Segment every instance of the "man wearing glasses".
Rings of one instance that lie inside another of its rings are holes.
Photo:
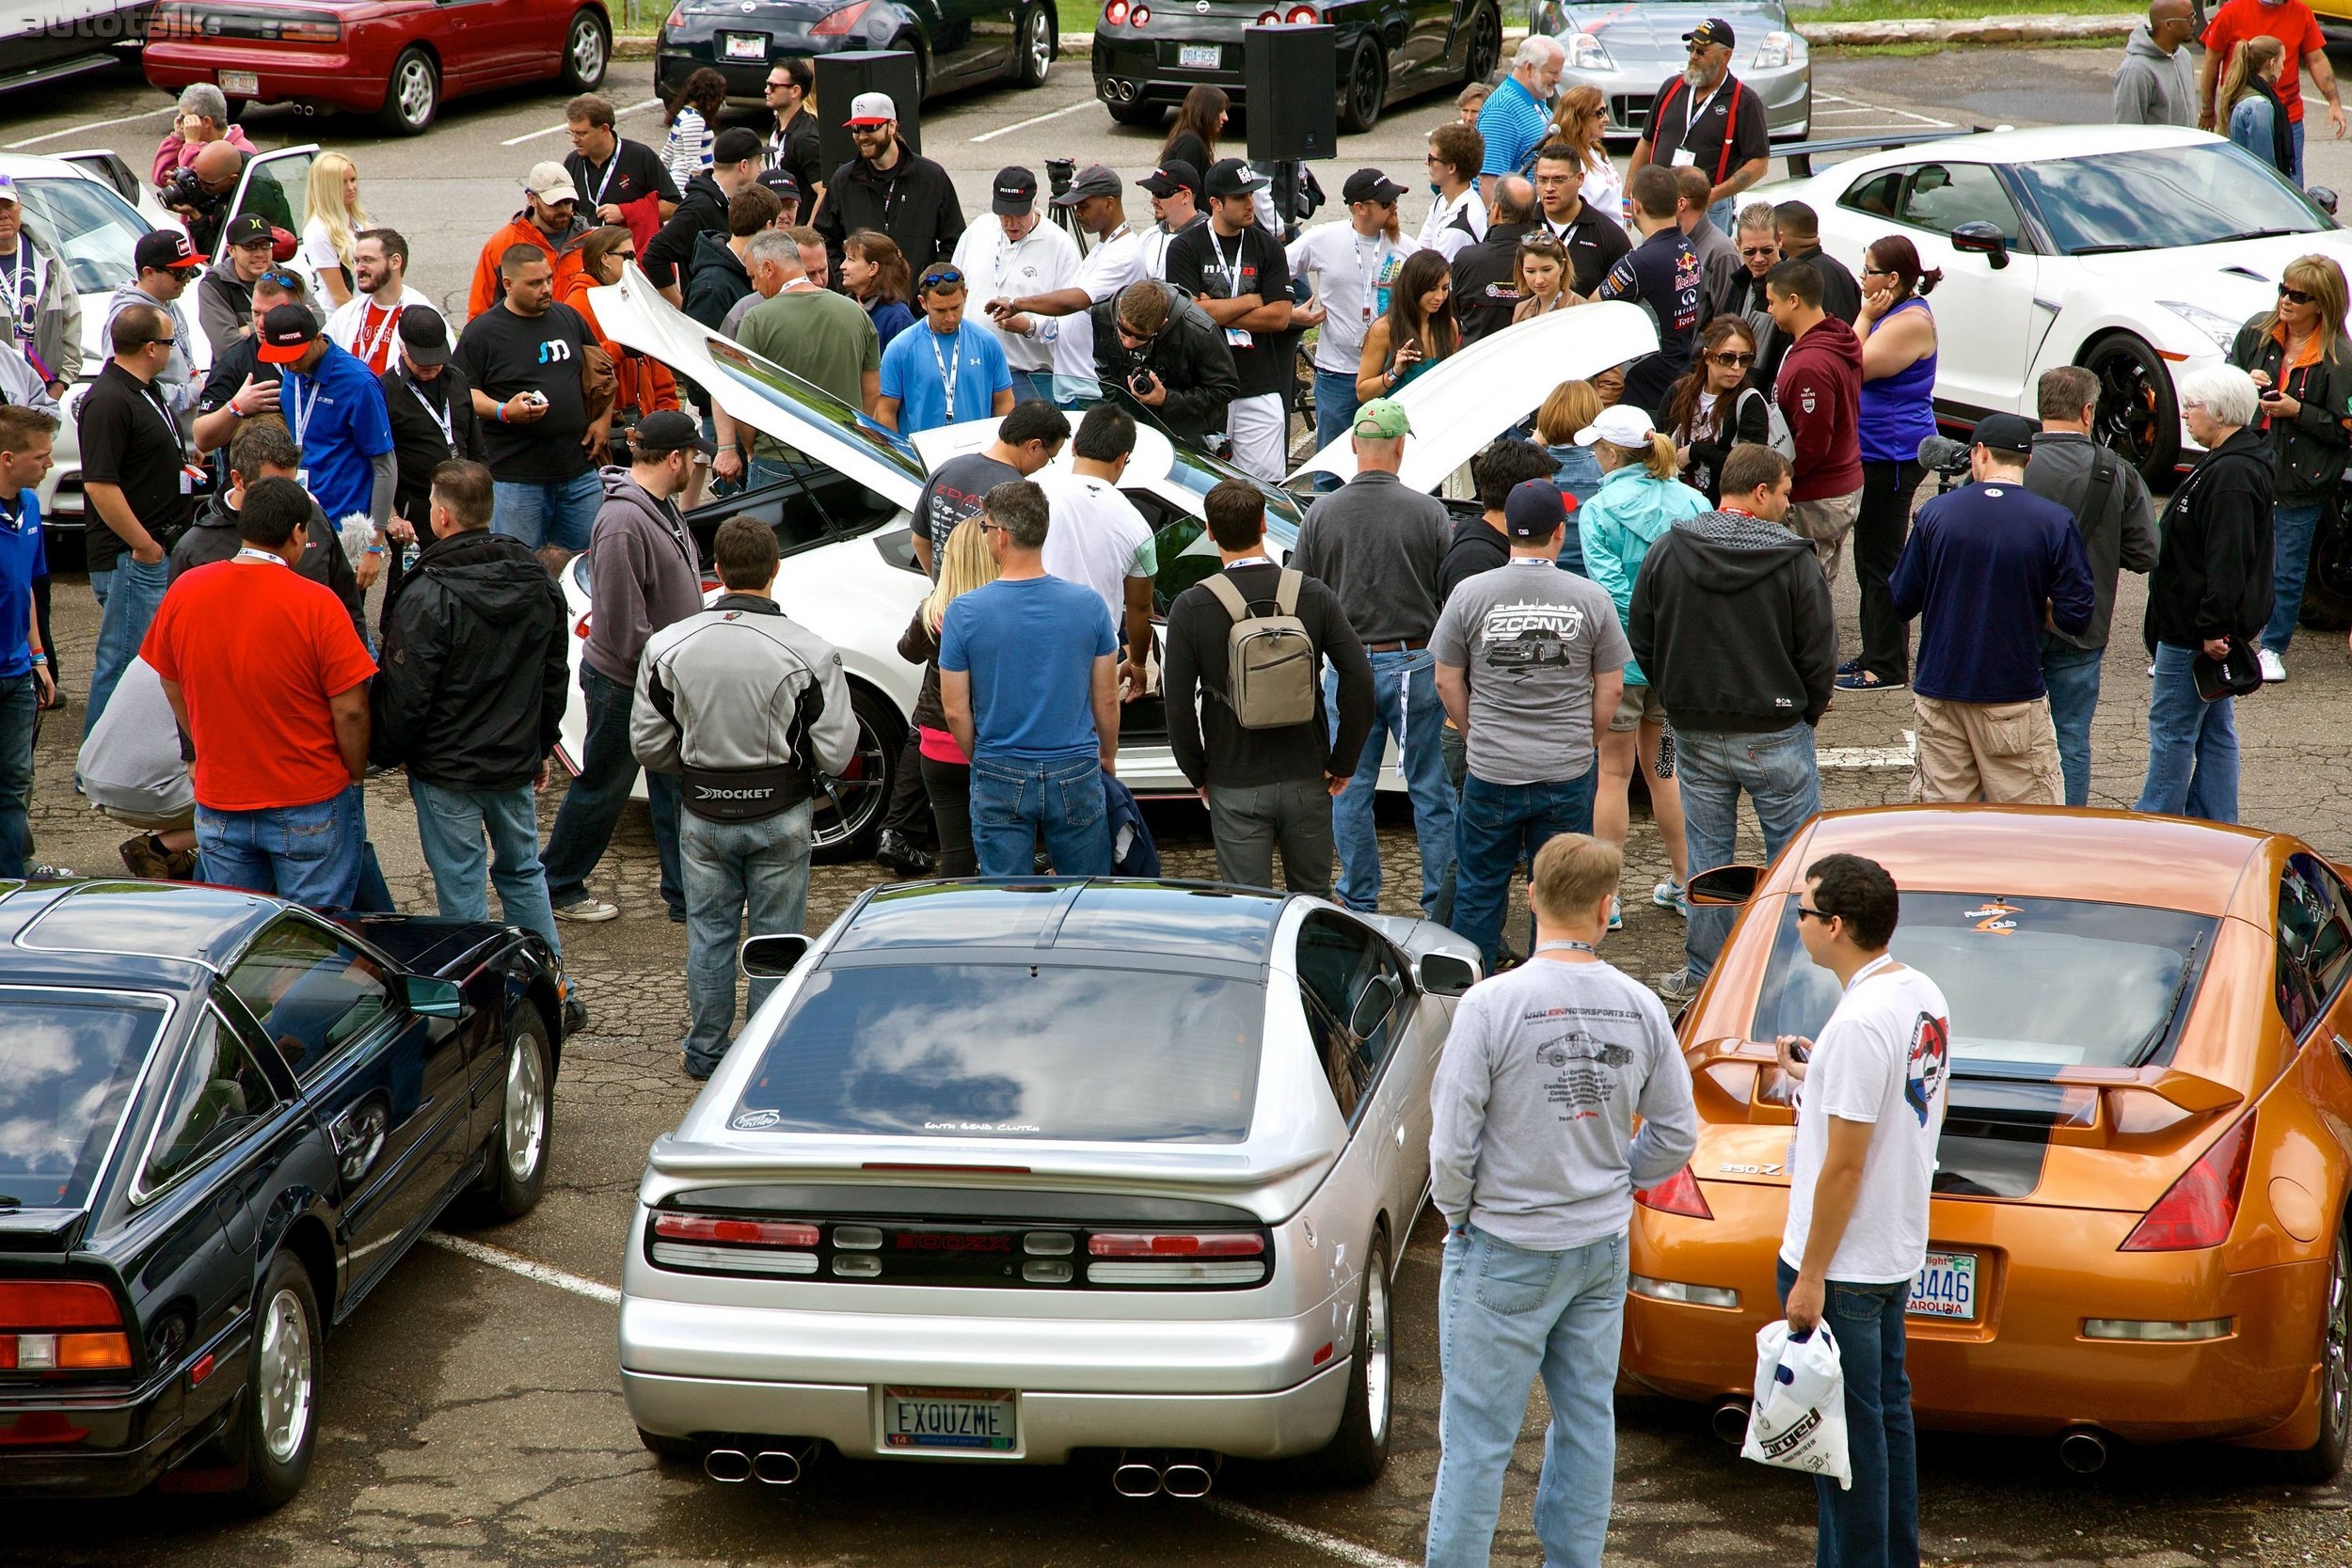
[[[1579,150],[1566,143],[1554,141],[1536,153],[1534,181],[1540,210],[1537,221],[1540,230],[1558,241],[1569,259],[1571,276],[1569,286],[1575,294],[1589,297],[1618,260],[1629,252],[1632,245],[1614,217],[1582,198],[1588,167]]]
[[[816,116],[806,108],[806,101],[814,90],[813,66],[806,56],[784,56],[771,64],[764,85],[764,102],[776,123],[768,139],[768,164],[790,175],[806,209],[813,210],[824,194],[824,171],[819,148],[819,130]]]
[[[1683,37],[1690,52],[1686,70],[1661,86],[1644,133],[1629,162],[1627,176],[1653,162],[1675,169],[1693,166],[1706,173],[1710,182],[1708,208],[1708,220],[1724,232],[1732,230],[1734,199],[1764,176],[1769,163],[1770,145],[1761,99],[1728,71],[1735,40],[1732,26],[1721,18],[1709,18]]]
[[[573,150],[564,166],[596,224],[627,226],[639,248],[649,245],[660,227],[674,214],[681,198],[660,156],[646,145],[617,135],[615,109],[609,100],[595,94],[583,94],[566,104],[566,128]]]
[[[825,240],[834,271],[838,274],[843,244],[850,233],[868,229],[888,234],[917,275],[934,261],[950,260],[964,230],[964,220],[951,178],[942,166],[914,152],[899,136],[897,108],[888,94],[868,91],[853,98],[847,126],[858,155],[834,171],[813,224]]]
[[[1769,309],[1765,279],[1782,258],[1774,210],[1770,203],[1757,201],[1741,208],[1738,214],[1735,242],[1741,266],[1711,302],[1710,315],[1733,314],[1747,322],[1758,350],[1756,384],[1770,387],[1788,341],[1777,332]]]
[[[954,423],[1003,416],[1012,410],[1014,396],[1006,355],[992,332],[978,326],[967,330],[962,318],[968,295],[963,274],[951,263],[934,263],[925,270],[917,283],[917,300],[927,316],[924,329],[900,331],[882,356],[876,417],[881,423],[904,435]]]

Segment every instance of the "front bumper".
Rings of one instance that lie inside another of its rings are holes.
[[[1649,108],[1661,82],[1682,63],[1679,57],[1672,61],[1636,62],[1607,71],[1569,69],[1563,71],[1561,88],[1589,84],[1602,92],[1610,112],[1604,134],[1609,140],[1629,142],[1639,139],[1647,130]],[[1768,135],[1774,141],[1804,139],[1810,128],[1812,99],[1809,58],[1778,69],[1752,73],[1735,69],[1741,84],[1763,99]]]
[[[384,72],[363,69],[348,50],[174,42],[151,42],[142,53],[143,69],[150,85],[171,91],[195,84],[218,84],[224,71],[243,71],[254,74],[258,90],[248,96],[254,103],[294,103],[370,114],[383,107],[389,81]]]

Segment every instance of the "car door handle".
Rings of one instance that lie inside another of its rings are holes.
[[[2348,1067],[2352,1067],[2352,1041],[2347,1041],[2343,1033],[2331,1033],[2331,1038],[2340,1055],[2345,1062]]]
[[[1406,1124],[1400,1120],[1395,1127],[1395,1140],[1398,1148],[1402,1148],[1406,1145],[1407,1130]]]
[[[389,1123],[388,1112],[381,1101],[371,1099],[338,1119],[329,1128],[343,1181],[356,1184],[368,1171],[385,1148]]]

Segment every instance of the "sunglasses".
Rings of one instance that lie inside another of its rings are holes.
[[[303,287],[301,280],[294,275],[280,269],[272,268],[262,273],[256,279],[257,284],[265,283],[273,285],[281,290],[294,291]]]
[[[965,281],[964,276],[960,270],[950,267],[936,269],[926,273],[920,280],[919,289],[925,293],[961,287]]]
[[[1795,911],[1797,918],[1801,922],[1808,918],[1819,920],[1826,925],[1836,917],[1825,911],[1800,904]]]
[[[1711,362],[1727,367],[1746,368],[1753,365],[1756,359],[1756,353],[1720,352],[1709,356]]]
[[[637,260],[638,254],[634,249],[628,251],[615,251],[611,253],[610,259],[618,260],[628,261]]]
[[[2282,283],[2278,286],[2278,296],[2282,300],[2298,305],[2309,305],[2315,302],[2315,295]]]
[[[1739,254],[1743,258],[1750,259],[1772,257],[1778,253],[1778,246],[1775,245],[1754,247],[1740,247]]]

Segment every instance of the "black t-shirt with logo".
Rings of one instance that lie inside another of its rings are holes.
[[[1761,98],[1755,90],[1727,74],[1711,94],[1693,92],[1678,74],[1668,79],[1654,100],[1647,131],[1652,144],[1651,162],[1662,166],[1674,166],[1677,150],[1686,149],[1692,154],[1691,162],[1708,175],[1710,182],[1719,183],[1746,162],[1770,156],[1770,142]],[[1725,136],[1731,141],[1726,157]]]
[[[75,411],[82,481],[113,483],[120,488],[135,518],[167,550],[192,520],[195,500],[183,480],[183,434],[151,387],[108,359]],[[123,541],[107,526],[94,505],[87,509],[91,526],[86,530],[86,561],[90,570],[111,570],[127,548]]]
[[[1621,225],[1588,202],[1583,202],[1575,220],[1562,226],[1539,215],[1539,228],[1560,241],[1571,262],[1569,287],[1578,294],[1589,297],[1616,263],[1632,246]]]
[[[564,158],[564,166],[578,191],[582,215],[593,219],[596,207],[607,204],[626,206],[652,196],[675,204],[680,195],[660,155],[644,143],[616,137],[616,150],[605,165],[592,166],[582,153],[575,150]]]
[[[1253,221],[1237,237],[1218,237],[1212,224],[1202,224],[1180,233],[1168,244],[1166,281],[1203,298],[1223,299],[1255,293],[1263,304],[1289,297],[1290,276],[1285,249]],[[1231,345],[1242,398],[1281,392],[1287,388],[1292,333],[1260,331],[1249,347]]]
[[[480,427],[494,479],[513,483],[556,483],[571,479],[592,467],[592,459],[580,442],[589,423],[580,386],[581,358],[592,337],[580,314],[559,302],[536,317],[519,315],[502,304],[471,318],[465,325],[452,358],[472,386],[501,404],[522,392],[536,389],[548,399],[547,415],[529,425],[485,419]]]
[[[1660,352],[1638,359],[1628,369],[1624,401],[1649,411],[1654,419],[1662,419],[1665,393],[1689,367],[1700,321],[1701,264],[1687,237],[1677,226],[1668,225],[1630,250],[1614,264],[1596,293],[1596,298],[1641,304],[1657,322]]]

